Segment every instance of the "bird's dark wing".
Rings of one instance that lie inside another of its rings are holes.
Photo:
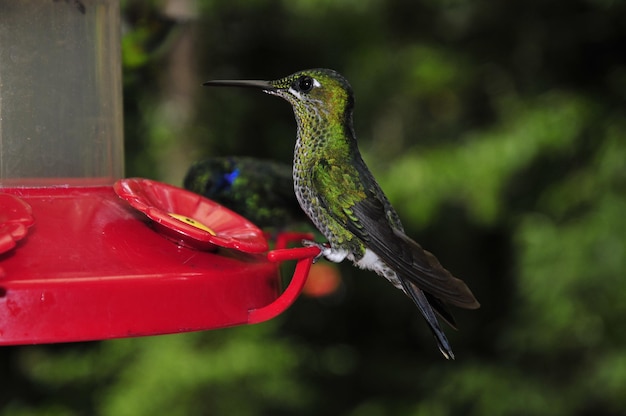
[[[463,308],[472,309],[478,308],[479,304],[465,283],[455,277],[441,265],[435,256],[422,248],[419,244],[407,236],[401,231],[391,227],[382,201],[375,194],[370,194],[366,199],[356,203],[351,209],[360,226],[349,226],[350,231],[366,242],[369,248],[375,253],[392,269],[399,275],[408,279],[418,287],[433,296],[449,304]],[[446,319],[451,314],[445,312],[441,314]]]
[[[321,160],[313,170],[313,181],[320,203],[325,205],[327,211],[332,218],[358,238],[383,261],[401,277],[407,279],[431,296],[441,301],[432,303],[442,317],[455,326],[451,315],[444,306],[443,302],[456,306],[469,309],[479,308],[479,304],[466,284],[455,277],[441,265],[434,255],[423,249],[420,245],[404,234],[396,214],[361,158],[357,150],[355,158],[350,166],[337,166],[327,160]]]

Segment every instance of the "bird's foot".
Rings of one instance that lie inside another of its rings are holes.
[[[328,243],[319,243],[309,240],[302,240],[303,246],[308,247],[317,247],[321,252],[314,258],[313,263],[317,262],[322,256],[331,262],[338,263],[344,260],[348,254],[347,250],[335,249]]]
[[[315,263],[321,258],[325,256],[325,252],[326,252],[331,249],[330,248],[330,244],[328,243],[318,243],[314,241],[304,239],[301,243],[305,247],[317,247],[320,251],[318,255],[317,254],[313,260],[313,263]]]

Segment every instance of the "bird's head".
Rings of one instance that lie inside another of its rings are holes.
[[[333,70],[327,69],[310,69],[300,71],[280,79],[271,81],[231,80],[217,80],[205,82],[204,86],[230,86],[258,88],[269,94],[276,95],[285,99],[291,103],[297,120],[302,124],[308,124],[315,120],[323,120],[329,122],[335,122],[346,125],[350,120],[354,103],[352,88],[346,79],[340,74]]]

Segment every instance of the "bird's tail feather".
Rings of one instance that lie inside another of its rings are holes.
[[[450,345],[445,334],[440,327],[435,314],[423,291],[409,281],[400,277],[399,279],[405,292],[414,302],[417,306],[427,322],[437,342],[439,349],[446,359],[455,359]]]

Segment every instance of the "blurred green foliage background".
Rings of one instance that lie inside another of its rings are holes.
[[[122,1],[127,176],[144,176],[180,185],[188,165],[207,156],[248,155],[290,163],[296,128],[288,103],[253,91],[203,89],[205,79],[274,79],[308,67],[331,67],[346,75],[356,93],[355,126],[364,157],[401,216],[410,235],[439,257],[445,266],[467,282],[483,306],[477,311],[456,311],[460,331],[447,330],[457,358],[450,363],[440,356],[431,335],[411,301],[378,277],[342,263],[343,289],[326,298],[301,298],[282,316],[264,324],[198,333],[64,345],[0,348],[0,415],[364,415],[626,415],[626,52],[626,3],[618,0],[474,0],[253,0],[242,2],[223,0]]]

